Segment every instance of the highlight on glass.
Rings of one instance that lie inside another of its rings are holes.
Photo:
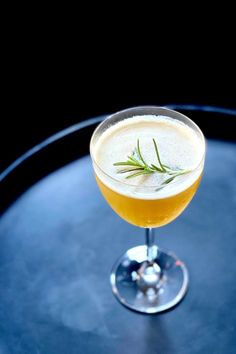
[[[154,229],[169,223],[179,216],[191,201],[198,187],[203,173],[205,154],[205,139],[199,127],[191,120],[181,113],[162,107],[135,107],[111,115],[100,124],[93,133],[90,144],[90,152],[97,183],[106,201],[117,214],[129,223],[145,229],[146,244],[131,248],[117,260],[112,270],[110,278],[113,293],[122,304],[131,309],[144,313],[157,313],[171,308],[181,301],[187,290],[189,278],[186,266],[174,253],[161,250],[154,242]]]

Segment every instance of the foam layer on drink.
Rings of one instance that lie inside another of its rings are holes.
[[[174,169],[178,168],[185,169],[195,170],[201,161],[204,151],[204,143],[192,128],[177,120],[164,116],[147,115],[131,117],[117,123],[109,128],[94,142],[93,151],[92,151],[95,163],[95,171],[99,179],[106,185],[119,193],[136,198],[149,199],[164,198],[178,193],[192,185],[202,172],[201,167],[192,173],[177,177],[163,188],[157,191],[164,181],[171,176],[166,174],[156,173],[136,177],[129,179],[126,178],[129,173],[118,173],[118,171],[125,168],[112,165],[116,162],[126,161],[127,157],[131,155],[137,145],[137,140],[139,139],[141,151],[145,161],[150,165],[152,164],[159,166],[153,143],[153,137],[156,141],[162,163]]]

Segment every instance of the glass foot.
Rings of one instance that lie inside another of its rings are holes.
[[[110,278],[113,293],[120,302],[125,306],[133,310],[143,313],[151,314],[161,312],[171,308],[181,301],[186,293],[188,285],[188,272],[186,267],[183,262],[178,259],[174,254],[158,249],[155,245],[151,247],[152,255],[152,262],[147,262],[147,246],[142,245],[130,249],[117,261],[112,270]]]

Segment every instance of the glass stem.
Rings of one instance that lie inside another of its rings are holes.
[[[154,229],[152,228],[146,228],[146,238],[147,254],[147,260],[149,263],[153,263],[154,257],[155,257],[153,253],[154,237]]]

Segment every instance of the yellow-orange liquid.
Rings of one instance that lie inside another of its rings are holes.
[[[159,227],[167,224],[179,216],[189,203],[193,197],[200,182],[201,176],[189,187],[185,190],[175,195],[159,199],[142,199],[134,198],[119,193],[106,186],[96,175],[97,182],[104,197],[113,210],[126,221],[137,226],[144,227]]]
[[[202,173],[203,165],[196,169],[200,162],[204,146],[194,131],[186,125],[168,117],[156,116],[146,116],[138,116],[126,119],[110,127],[105,131],[101,135],[93,147],[95,159],[97,163],[94,167],[98,185],[104,197],[111,207],[117,214],[130,223],[142,227],[158,227],[167,224],[176,218],[186,207],[193,197],[200,182]],[[154,162],[158,164],[157,157],[152,142],[153,137],[157,142],[160,155],[162,160],[166,165],[184,169],[188,169],[192,171],[191,173],[178,177],[171,183],[163,185],[164,181],[169,177],[168,174],[155,173],[148,175],[135,177],[130,179],[126,179],[127,173],[119,173],[120,167],[114,166],[114,162],[123,161],[131,154],[139,139],[143,157],[150,164]],[[158,189],[161,185],[164,188]]]

